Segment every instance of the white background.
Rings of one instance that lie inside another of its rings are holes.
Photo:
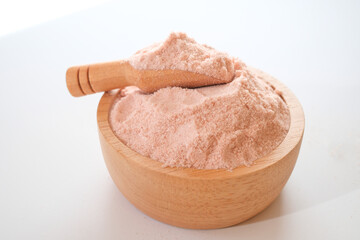
[[[23,21],[31,23],[32,14],[22,15],[21,10],[39,16],[39,8],[46,12],[46,5],[18,5],[20,11],[8,7],[8,17],[0,20],[0,112],[0,239],[228,239],[360,239],[360,11],[360,1],[275,1],[179,1],[175,2],[165,1],[131,1],[107,3],[9,34],[26,26]],[[292,176],[281,194],[269,208],[249,221],[229,228],[214,230],[187,230],[163,224],[146,216],[130,204],[115,187],[104,164],[97,136],[96,109],[100,94],[78,98],[70,97],[65,84],[65,71],[70,65],[107,61],[128,57],[137,50],[154,42],[164,40],[172,30],[186,32],[198,41],[227,52],[275,76],[293,90],[304,107],[306,126],[302,148]],[[64,11],[54,12],[52,16],[59,16],[89,7],[87,5]],[[18,17],[22,23],[12,28],[8,28]],[[43,22],[43,17],[32,24]],[[0,8],[5,13],[6,4]]]
[[[18,31],[34,25],[58,18],[65,15],[96,6],[109,1],[110,0],[59,0],[55,1],[41,0],[30,0],[32,1],[24,0],[2,0],[0,3],[0,36],[1,36]]]

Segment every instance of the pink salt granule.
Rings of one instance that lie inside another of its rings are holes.
[[[149,69],[153,70],[174,69],[193,72],[210,76],[221,80],[222,83],[229,82],[234,78],[235,72],[234,63],[235,59],[227,54],[216,50],[204,44],[197,43],[194,39],[190,38],[184,33],[171,33],[169,37],[162,43],[156,43],[135,53],[135,54],[128,59],[129,63],[136,69]]]
[[[163,163],[163,167],[181,167],[203,169],[233,169],[242,165],[251,166],[255,160],[268,154],[282,142],[288,131],[290,123],[289,109],[277,91],[266,82],[269,76],[255,70],[248,68],[245,64],[234,58],[226,57],[226,59],[232,59],[228,65],[223,62],[210,74],[224,74],[223,67],[227,68],[226,74],[234,75],[233,81],[227,84],[191,89],[176,87],[168,87],[151,94],[145,94],[135,87],[130,87],[123,89],[114,103],[110,112],[109,121],[114,132],[122,142],[132,149],[141,154]],[[172,48],[179,43],[168,39],[167,42],[137,53],[136,59],[142,59],[140,65],[145,68],[151,66],[160,69],[170,66],[177,68],[185,68],[198,66],[197,71],[208,68],[206,64],[201,62],[198,57],[191,58],[191,52],[195,52],[195,56],[223,56],[212,48],[204,47],[199,50],[202,54],[197,54],[199,45],[191,40],[193,48],[187,49],[186,58],[174,56],[177,60],[166,54],[159,58],[152,54],[160,49],[165,49]],[[182,34],[172,34],[170,39],[189,39]],[[200,61],[194,65],[193,61]]]

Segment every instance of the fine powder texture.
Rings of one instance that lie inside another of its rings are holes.
[[[242,165],[250,166],[257,159],[266,155],[278,146],[284,139],[288,131],[290,123],[290,117],[288,108],[278,92],[265,81],[270,77],[259,71],[250,69],[243,63],[235,59],[232,64],[235,77],[233,81],[227,84],[191,89],[172,87],[163,88],[152,94],[145,94],[135,87],[124,88],[111,109],[109,119],[111,127],[117,136],[130,148],[143,155],[162,162],[163,166],[178,167],[185,167],[201,169],[232,169]],[[191,57],[179,62],[170,63],[185,66],[190,66]],[[209,54],[216,54],[215,50],[211,49]],[[164,63],[168,62],[165,58]]]
[[[150,69],[155,70],[170,69],[174,69],[193,72],[207,75],[224,81],[222,82],[230,82],[234,77],[235,72],[234,63],[237,60],[225,53],[220,52],[206,45],[197,43],[194,39],[190,38],[184,33],[171,33],[167,40],[161,43],[156,43],[139,51],[128,59],[129,63],[136,69]]]

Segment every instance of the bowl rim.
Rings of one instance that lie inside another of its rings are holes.
[[[281,96],[289,107],[290,115],[290,125],[288,133],[280,144],[272,151],[268,154],[254,161],[253,165],[249,167],[244,166],[240,166],[231,170],[225,169],[202,169],[175,167],[163,167],[161,162],[142,155],[128,147],[116,136],[111,127],[109,121],[109,113],[114,101],[117,97],[120,90],[114,90],[104,93],[99,102],[97,112],[98,131],[105,139],[108,144],[119,154],[128,161],[130,160],[139,167],[161,174],[165,174],[169,176],[191,179],[223,179],[243,176],[254,173],[271,166],[282,159],[292,151],[302,139],[305,125],[304,113],[301,104],[293,93],[282,83],[268,74],[255,68],[249,67],[255,72],[257,76],[269,83],[273,87],[281,92]]]

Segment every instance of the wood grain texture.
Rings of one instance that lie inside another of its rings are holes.
[[[71,67],[67,70],[66,79],[67,87],[72,96],[78,97],[99,92],[109,91],[115,89],[123,88],[127,86],[137,86],[143,91],[149,93],[168,86],[195,87],[224,83],[225,81],[205,75],[186,71],[165,69],[163,70],[139,70],[132,67],[127,61],[122,60],[118,61]]]
[[[129,201],[139,209],[153,218],[166,223],[184,228],[203,229],[221,228],[237,224],[252,217],[270,205],[279,194],[290,176],[296,162],[301,144],[304,128],[304,116],[302,108],[295,96],[280,82],[262,72],[256,70],[259,76],[265,78],[277,89],[281,91],[282,95],[290,109],[291,123],[289,131],[285,139],[276,149],[266,156],[256,160],[254,165],[250,167],[241,166],[232,171],[222,170],[202,170],[187,168],[163,168],[159,162],[143,156],[130,149],[117,138],[110,127],[108,119],[109,111],[118,91],[112,91],[104,94],[99,104],[97,116],[98,120],[99,136],[103,154],[107,167],[112,178],[118,188]]]

